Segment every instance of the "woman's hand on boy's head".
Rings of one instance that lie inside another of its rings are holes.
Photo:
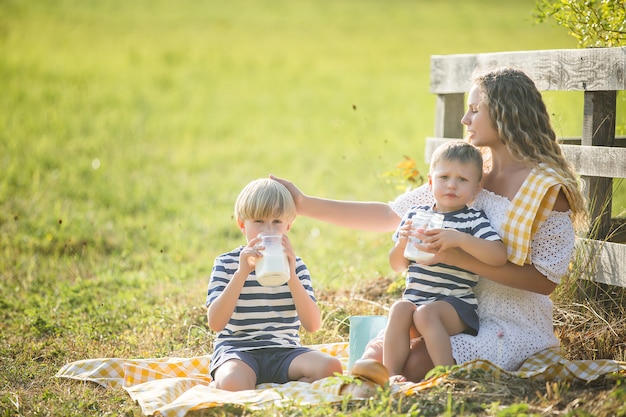
[[[304,199],[304,193],[292,182],[285,179],[279,178],[271,174],[269,175],[271,179],[280,183],[284,185],[289,191],[293,198],[296,205],[297,210],[299,210]]]

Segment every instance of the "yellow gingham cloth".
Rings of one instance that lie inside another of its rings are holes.
[[[301,405],[311,405],[325,403],[340,403],[346,399],[338,394],[343,381],[339,377],[326,378],[313,383],[291,382],[284,384],[261,384],[251,391],[231,392],[210,388],[209,368],[210,356],[186,358],[132,359],[111,358],[83,360],[69,363],[57,372],[56,377],[95,382],[105,387],[121,387],[139,404],[144,415],[156,415],[170,417],[181,417],[194,410],[231,404],[244,406],[250,409],[261,409],[274,406]],[[589,382],[608,374],[618,372],[626,372],[626,363],[610,360],[582,361],[568,361],[555,350],[544,350],[527,359],[519,370],[508,374],[536,380],[563,380]],[[339,358],[345,369],[348,361],[348,342],[310,346]],[[415,384],[409,383],[394,385],[393,392],[416,393],[438,383],[445,375]],[[476,360],[463,364],[461,368],[472,369],[479,368],[493,372],[506,372],[490,362],[483,360]]]
[[[460,368],[465,370],[478,369],[493,373],[507,374],[518,377],[541,381],[578,381],[587,383],[606,375],[617,373],[626,373],[626,362],[605,359],[597,360],[583,360],[569,361],[555,349],[546,349],[535,354],[526,360],[518,371],[512,372],[505,371],[489,361],[480,359],[474,360],[463,364]],[[447,377],[448,372],[418,383],[402,385],[402,391],[408,395],[416,394],[420,391],[436,385]]]
[[[500,234],[503,241],[507,248],[509,261],[518,265],[531,262],[530,249],[531,238],[547,218],[553,208],[560,191],[564,191],[567,198],[570,199],[570,192],[562,183],[555,171],[542,164],[530,173],[510,204],[501,227]]]

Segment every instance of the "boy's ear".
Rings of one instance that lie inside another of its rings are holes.
[[[430,174],[427,175],[428,181],[429,190],[430,189],[432,189],[432,178]]]
[[[467,203],[466,204],[467,206],[471,206],[475,200],[482,188],[482,184],[483,183],[479,182],[476,187],[471,197]]]
[[[238,218],[237,221],[237,223],[239,227],[242,232],[245,232],[245,224],[243,220],[242,222],[242,220]]]
[[[472,200],[479,194],[483,187],[482,186],[482,178],[477,184],[473,194]]]

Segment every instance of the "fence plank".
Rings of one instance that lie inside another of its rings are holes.
[[[605,147],[614,145],[615,139],[616,105],[617,91],[584,91],[584,100],[582,144],[587,145]],[[612,190],[612,179],[594,176],[583,178],[588,185],[589,193],[589,208],[590,214],[597,222],[596,238],[607,239],[611,224]]]
[[[564,155],[573,165],[577,173],[581,175],[614,178],[626,178],[626,148],[573,145],[561,145]],[[436,147],[449,140],[461,140],[456,138],[426,137],[425,154],[425,162],[429,163],[431,155]]]
[[[581,175],[614,178],[626,178],[626,148],[609,147],[574,145],[563,145],[561,147],[565,156],[574,166],[577,173]]]
[[[626,47],[616,47],[612,48],[595,48],[525,51],[475,54],[435,55],[431,56],[431,68],[430,91],[435,94],[466,93],[471,86],[472,73],[476,69],[486,69],[503,66],[510,66],[522,70],[532,78],[540,90],[593,91],[626,90]]]
[[[431,137],[427,137],[426,139],[424,156],[426,164],[430,164],[430,160],[435,149],[442,144],[448,141],[455,140],[460,140],[462,139],[454,138]]]
[[[588,239],[579,239],[577,242],[578,256],[582,256],[582,262],[577,263],[585,269],[584,273],[591,273],[594,281],[596,282],[618,286],[622,287],[626,287],[626,268],[623,267],[626,265],[626,244],[614,243],[603,241]]]
[[[463,135],[463,126],[460,121],[464,113],[465,103],[464,98],[464,94],[460,93],[458,94],[443,94],[437,95],[435,118],[435,135],[441,137],[456,137],[461,138]]]

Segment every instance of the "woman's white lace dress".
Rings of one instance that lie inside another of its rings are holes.
[[[553,331],[553,321],[552,302],[548,296],[509,287],[481,277],[474,290],[478,301],[478,313],[480,321],[480,328],[477,336],[462,334],[451,336],[453,355],[458,364],[475,359],[486,359],[506,370],[512,371],[518,369],[524,360],[540,350],[560,345]],[[561,278],[567,271],[574,246],[575,236],[569,213],[553,211],[532,239],[531,248],[532,264],[542,273],[555,283],[559,283]],[[510,201],[506,198],[483,189],[479,194],[472,206],[484,211],[496,230],[499,230]],[[401,217],[413,205],[434,204],[433,196],[428,187],[424,186],[399,196],[390,206]]]

